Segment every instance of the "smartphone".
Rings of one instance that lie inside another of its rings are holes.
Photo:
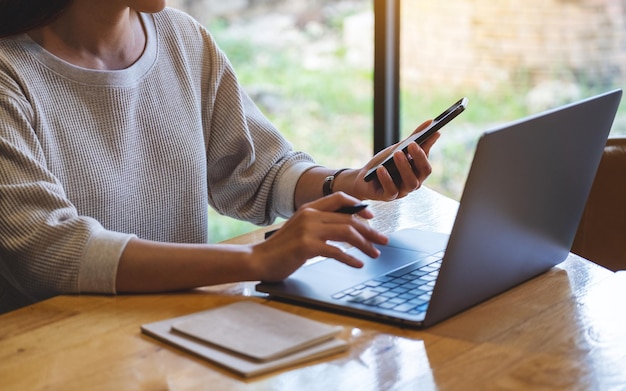
[[[435,132],[439,130],[459,114],[464,111],[467,105],[468,100],[465,96],[456,102],[433,120],[431,124],[425,129],[420,132],[413,135],[397,146],[381,164],[369,170],[364,179],[367,182],[371,181],[376,178],[376,171],[379,166],[382,165],[388,170],[395,183],[399,184],[401,180],[400,176],[393,160],[393,154],[400,149],[406,153],[409,144],[415,142],[421,145],[423,142]]]

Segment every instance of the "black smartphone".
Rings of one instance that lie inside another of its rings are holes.
[[[393,153],[399,150],[403,150],[406,154],[408,145],[412,142],[415,142],[421,144],[435,132],[439,130],[459,114],[466,109],[468,101],[467,97],[463,97],[434,119],[428,127],[420,132],[411,136],[396,147],[392,153],[379,165],[369,170],[364,179],[367,183],[368,182],[376,178],[376,169],[382,164],[388,171],[396,183],[400,183],[401,181],[398,171],[393,160]]]

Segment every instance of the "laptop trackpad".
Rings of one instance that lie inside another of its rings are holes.
[[[449,235],[412,229],[404,229],[391,234],[389,243],[385,246],[377,246],[382,254],[377,258],[370,258],[354,247],[347,251],[364,262],[364,267],[360,269],[353,268],[333,259],[326,259],[302,268],[294,273],[289,279],[319,284],[323,282],[331,291],[337,288],[345,288],[347,284],[357,284],[401,267],[411,262],[425,258],[429,255],[445,249]]]

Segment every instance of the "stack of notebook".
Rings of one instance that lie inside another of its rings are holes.
[[[344,329],[339,326],[332,326],[282,311],[252,301],[243,301],[202,312],[143,325],[140,330],[146,334],[204,358],[246,377],[254,376],[342,351],[348,348],[348,344],[336,336]]]

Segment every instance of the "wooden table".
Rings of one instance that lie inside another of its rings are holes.
[[[271,301],[255,295],[253,283],[233,284],[178,294],[122,296],[61,296],[0,316],[0,390],[14,390],[336,390],[361,391],[430,389],[455,390],[513,389],[536,390],[568,389],[583,390],[626,390],[626,274],[615,274],[572,254],[567,260],[547,273],[429,329],[417,331]],[[345,325],[344,337],[351,342],[350,351],[249,380],[141,334],[141,324],[187,314],[230,303],[237,300],[252,300],[328,323]],[[455,215],[457,203],[425,188],[404,199],[393,203],[372,205],[377,217],[373,224],[385,231],[411,226],[449,231]],[[262,239],[262,229],[231,241],[248,242]]]

